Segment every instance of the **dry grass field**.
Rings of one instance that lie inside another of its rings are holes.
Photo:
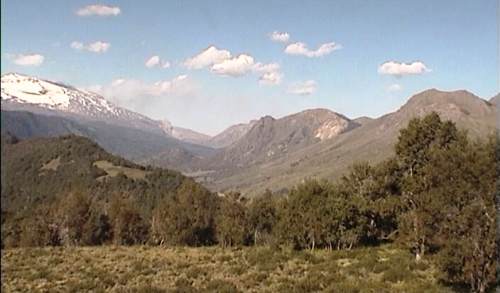
[[[187,248],[182,247],[172,248],[141,246],[130,247],[118,246],[86,247],[55,247],[8,249],[2,251],[2,292],[451,292],[437,281],[437,270],[429,263],[424,261],[417,265],[409,253],[392,245],[387,245],[376,248],[365,248],[348,251],[332,251],[318,250],[313,252],[273,249],[265,247],[224,249],[217,247]]]

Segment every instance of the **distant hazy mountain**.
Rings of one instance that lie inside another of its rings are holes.
[[[74,134],[82,136],[91,136],[91,130],[74,120],[68,118],[38,114],[26,111],[5,111],[1,110],[1,130],[2,134],[8,133],[15,134],[16,137],[23,139],[34,137],[50,137],[70,134]]]
[[[2,115],[2,133],[9,132],[21,138],[52,136],[67,134],[71,133],[88,137],[97,142],[108,151],[135,161],[139,161],[163,153],[169,153],[168,168],[180,168],[194,158],[199,158],[212,153],[213,149],[195,144],[196,132],[176,127],[165,127],[165,123],[125,109],[115,105],[99,95],[62,84],[14,73],[2,74],[1,83]]]
[[[242,123],[231,126],[215,136],[209,139],[206,143],[206,145],[211,146],[215,148],[223,148],[231,145],[237,141],[245,135],[253,126],[258,120],[253,120],[248,123]]]
[[[268,162],[287,155],[305,147],[313,144],[332,139],[344,132],[360,125],[341,115],[325,109],[314,109],[305,111],[278,119],[276,119],[270,116],[266,116],[251,124],[252,126],[241,138],[219,152],[214,156],[207,159],[205,163],[207,168],[221,170],[232,170],[236,168],[244,168],[255,164]]]
[[[361,125],[368,123],[374,120],[374,119],[369,117],[363,116],[361,117],[359,117],[355,119],[353,119],[353,121]]]
[[[466,91],[445,92],[432,89],[420,93],[412,97],[399,110],[376,119],[363,119],[358,127],[343,127],[343,131],[332,139],[327,139],[314,143],[309,135],[302,136],[299,143],[287,145],[286,155],[273,158],[271,154],[268,160],[253,156],[252,150],[260,147],[259,153],[263,156],[268,156],[266,150],[273,144],[269,144],[251,131],[227,151],[217,155],[220,161],[246,162],[246,158],[254,158],[255,164],[241,165],[239,169],[234,169],[229,172],[222,171],[225,165],[218,164],[211,165],[212,169],[209,177],[204,174],[204,179],[215,189],[221,190],[230,189],[237,189],[250,194],[259,194],[267,188],[277,190],[291,186],[306,177],[314,177],[335,179],[343,173],[353,162],[364,160],[374,162],[378,162],[393,154],[393,145],[396,141],[401,128],[405,127],[411,118],[425,115],[435,110],[444,119],[450,119],[455,122],[459,128],[467,129],[470,135],[477,137],[483,137],[492,132],[497,128],[495,121],[497,113],[496,106]],[[261,133],[275,133],[269,129],[277,121],[269,117],[261,120],[252,130],[262,129]],[[345,121],[339,116],[339,125],[345,125]],[[236,152],[244,159],[238,159]],[[259,141],[258,146],[252,141]],[[290,137],[296,137],[296,132]],[[244,145],[250,145],[246,150]],[[355,122],[347,120],[350,124]],[[309,120],[307,124],[312,125]]]
[[[160,123],[160,127],[169,135],[183,141],[203,145],[208,145],[207,143],[211,138],[211,136],[197,132],[193,130],[185,128],[173,126],[168,120],[161,120]]]
[[[88,137],[113,154],[119,155],[136,162],[144,162],[144,158],[149,158],[158,154],[169,153],[169,161],[163,161],[162,166],[178,169],[187,164],[191,163],[190,160],[213,154],[213,150],[203,146],[187,143],[163,134],[108,123],[101,121],[92,121],[88,120],[83,122],[66,117],[52,116],[24,111],[1,111],[1,128],[2,134],[9,133],[23,139],[37,137],[53,137],[62,135],[73,134]]]

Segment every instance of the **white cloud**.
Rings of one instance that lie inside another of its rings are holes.
[[[231,58],[231,53],[226,50],[220,50],[214,46],[211,46],[191,58],[189,58],[184,61],[184,65],[189,69],[199,69],[210,66]]]
[[[148,68],[153,68],[157,66],[161,67],[162,68],[169,68],[170,66],[170,62],[162,60],[161,60],[159,56],[156,55],[151,57],[145,62],[145,66]]]
[[[380,65],[378,69],[378,74],[384,74],[397,76],[410,75],[417,75],[432,71],[421,61],[417,61],[410,63],[404,63],[396,61],[389,61]]]
[[[157,55],[151,57],[146,61],[145,66],[149,68],[152,68],[160,64],[160,60],[159,56],[155,56]]]
[[[121,78],[120,79],[116,79],[112,81],[111,85],[115,87],[118,86],[122,85],[126,80]]]
[[[283,74],[279,72],[275,71],[273,72],[266,72],[262,75],[261,75],[259,79],[259,83],[265,85],[277,85],[281,83],[283,76]]]
[[[93,43],[92,43],[87,46],[87,50],[91,52],[97,53],[101,53],[105,52],[109,49],[111,45],[110,44],[105,42],[98,41]]]
[[[386,90],[389,92],[395,92],[400,91],[404,88],[399,84],[390,84],[392,85],[388,86]]]
[[[83,43],[77,41],[73,41],[70,45],[70,47],[77,50],[81,50],[85,48],[84,47]]]
[[[245,75],[253,69],[254,63],[254,58],[251,56],[246,54],[242,54],[233,58],[227,59],[219,63],[214,64],[211,68],[211,72],[221,75],[231,76],[235,77]]]
[[[308,81],[300,82],[291,85],[288,90],[288,93],[298,95],[309,95],[313,94],[316,90],[317,86],[317,83],[313,80],[306,80]]]
[[[118,78],[104,85],[95,85],[87,87],[85,89],[99,94],[117,105],[149,116],[156,119],[163,118],[173,119],[174,115],[179,115],[180,119],[189,117],[199,119],[206,108],[206,100],[199,98],[200,93],[198,85],[194,80],[186,75],[180,75],[169,79],[159,80],[155,82],[149,82],[142,80],[130,78]],[[192,115],[191,108],[194,108],[196,115]],[[185,111],[188,107],[191,111]]]
[[[280,69],[280,65],[277,63],[272,63],[264,64],[259,62],[255,64],[254,69],[255,71],[260,72],[266,72],[279,71]]]
[[[107,86],[95,85],[87,88],[88,90],[96,92],[102,95],[112,101],[120,105],[124,105],[142,102],[141,99],[149,97],[160,97],[172,95],[185,95],[193,92],[195,89],[193,82],[189,79],[187,75],[180,75],[170,80],[162,80],[152,83],[148,83],[140,80],[120,78],[114,80]]]
[[[121,9],[119,7],[115,6],[110,6],[104,5],[97,4],[93,5],[89,5],[84,7],[77,10],[76,14],[80,16],[116,16],[120,14],[121,13]]]
[[[341,49],[342,46],[333,42],[322,44],[318,49],[314,50],[310,50],[305,43],[300,42],[296,42],[288,45],[285,49],[284,53],[291,55],[301,55],[306,56],[310,58],[315,57],[321,57],[329,54],[336,50]]]
[[[290,37],[289,33],[285,32],[281,32],[275,31],[271,33],[270,32],[269,37],[270,39],[275,42],[280,42],[285,43],[289,41]]]
[[[166,61],[162,61],[161,66],[161,67],[165,69],[170,67],[171,66],[170,62]]]
[[[256,62],[253,56],[246,54],[241,54],[235,57],[227,50],[219,49],[214,46],[210,46],[195,56],[184,61],[184,66],[190,69],[199,69],[209,67],[211,73],[225,76],[238,77],[253,73],[259,75],[259,83],[269,85],[275,85],[280,83],[283,77],[283,74],[279,72],[280,68],[279,64],[273,63],[264,64],[260,62]]]
[[[77,41],[73,41],[70,45],[70,47],[76,50],[84,50],[95,53],[103,53],[107,51],[108,51],[111,46],[111,44],[106,42],[101,41],[97,41],[92,43],[87,44],[87,45]]]
[[[8,55],[8,57],[12,60],[14,64],[22,66],[40,66],[44,61],[44,56],[39,54],[20,54],[16,55]]]
[[[283,78],[283,74],[280,72],[280,68],[279,64],[275,63],[263,64],[259,62],[260,63],[256,63],[253,69],[254,71],[255,72],[260,74],[259,83],[265,85],[276,85],[280,84]]]

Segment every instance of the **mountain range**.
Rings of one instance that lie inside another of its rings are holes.
[[[168,167],[179,169],[187,161],[213,153],[212,148],[192,143],[189,139],[183,140],[192,136],[193,131],[185,131],[181,128],[174,127],[167,121],[154,120],[135,112],[119,107],[108,101],[100,95],[59,83],[15,73],[1,75],[2,133],[9,132],[20,138],[55,136],[69,134],[76,134],[90,138],[112,153],[136,161],[167,151],[181,157],[170,157]]]
[[[482,99],[466,91],[443,92],[435,89],[431,89],[412,96],[406,104],[396,111],[375,119],[354,119],[360,125],[329,139],[315,142],[288,154],[254,165],[249,165],[244,168],[236,168],[227,164],[229,169],[225,172],[218,171],[210,173],[211,177],[205,179],[209,181],[208,185],[221,190],[233,188],[249,193],[260,194],[266,189],[279,190],[285,189],[292,184],[300,181],[307,177],[314,177],[336,179],[355,161],[367,161],[375,163],[389,157],[393,152],[393,146],[399,134],[399,130],[407,125],[411,118],[422,116],[434,111],[438,113],[442,119],[448,119],[454,121],[459,128],[466,129],[472,137],[485,137],[499,127],[496,123],[497,109],[493,103]]]
[[[326,109],[311,109],[276,119],[270,116],[231,126],[219,134],[213,137],[185,128],[174,126],[169,121],[159,121],[117,106],[99,95],[59,83],[19,74],[4,74],[2,78],[2,133],[9,132],[21,138],[52,136],[72,133],[90,138],[107,150],[140,164],[148,164],[176,169],[201,181],[211,189],[220,191],[236,189],[250,195],[262,193],[266,189],[286,191],[286,187],[307,177],[338,178],[353,162],[362,160],[378,162],[393,154],[392,146],[396,140],[400,129],[406,126],[410,119],[435,111],[444,119],[452,120],[475,137],[484,137],[496,129],[498,95],[487,101],[463,90],[455,91],[426,90],[411,97],[400,109],[377,118],[362,117],[353,119]]]

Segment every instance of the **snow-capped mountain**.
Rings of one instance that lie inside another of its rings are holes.
[[[70,86],[25,75],[16,73],[8,73],[1,76],[1,92],[2,108],[13,110],[27,110],[41,112],[39,111],[47,110],[56,115],[67,116],[77,116],[84,119],[99,120],[109,123],[148,130],[152,130],[156,132],[161,132],[160,122],[126,109],[119,107],[108,101],[103,97],[97,94]]]

